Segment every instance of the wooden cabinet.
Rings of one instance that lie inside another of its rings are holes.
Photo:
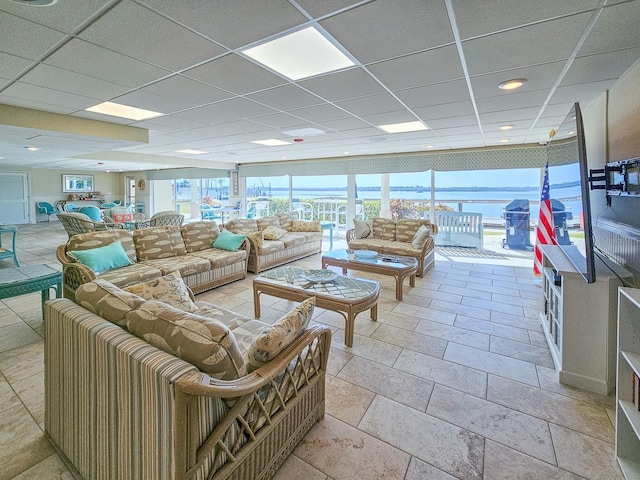
[[[634,405],[634,397],[640,395],[638,379],[640,375],[640,289],[624,288],[619,288],[618,297],[618,352],[616,419],[616,457],[626,479],[640,479],[640,413],[637,403]]]
[[[588,284],[576,270],[558,246],[543,246],[543,288],[542,311],[540,315],[543,330],[551,351],[559,381],[565,384],[607,395],[614,390],[616,374],[617,290],[622,283],[618,276],[631,280],[631,275],[623,269],[600,257],[596,257],[596,283]]]

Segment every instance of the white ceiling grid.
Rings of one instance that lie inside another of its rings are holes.
[[[0,122],[0,165],[26,165],[35,167],[127,170],[185,167],[235,168],[236,164],[333,158],[349,155],[390,155],[503,145],[528,145],[547,141],[549,129],[557,127],[576,100],[588,106],[640,59],[640,0],[482,0],[234,0],[64,0],[50,7],[34,7],[7,0],[0,4],[0,104],[149,129],[149,143],[132,143],[93,136],[7,126]],[[293,82],[242,55],[244,48],[314,25],[355,62],[355,67]],[[88,112],[84,109],[107,100],[164,113],[159,117],[139,122]],[[377,125],[420,120],[431,130],[406,134],[386,134]],[[327,132],[295,142],[283,131],[312,128]],[[509,92],[497,89],[498,83],[511,78],[528,79],[521,89]],[[290,145],[267,147],[250,142],[272,138],[288,141]],[[205,150],[206,154],[193,156],[176,152],[185,149]],[[25,151],[28,139],[42,149],[37,152]],[[514,125],[508,133],[498,129],[502,124]]]

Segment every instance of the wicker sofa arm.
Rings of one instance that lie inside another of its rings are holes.
[[[347,230],[345,236],[345,237],[348,243],[356,239],[356,233],[355,228],[353,228]]]

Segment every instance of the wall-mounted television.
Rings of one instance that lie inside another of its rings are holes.
[[[575,103],[573,107],[551,140],[547,149],[550,167],[549,179],[550,185],[550,198],[556,198],[561,195],[558,191],[561,186],[572,185],[579,186],[580,203],[582,210],[581,215],[573,215],[574,218],[579,218],[578,228],[570,229],[570,241],[559,242],[559,246],[577,270],[588,283],[594,283],[596,278],[595,259],[589,188],[589,172],[587,161],[583,122],[579,104]],[[577,168],[568,169],[574,178],[553,179],[551,169],[551,165],[573,165]]]

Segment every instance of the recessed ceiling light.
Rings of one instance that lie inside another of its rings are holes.
[[[421,121],[413,121],[411,122],[405,122],[392,124],[380,125],[377,127],[389,133],[404,133],[418,131],[429,130]]]
[[[348,155],[351,153],[348,151],[344,151],[343,153],[344,155]]]
[[[322,135],[326,133],[325,131],[317,128],[307,127],[308,128],[303,128],[292,130],[282,131],[282,133],[289,136],[298,137],[304,137],[309,136]]]
[[[163,115],[163,113],[161,113],[120,104],[113,102],[103,102],[103,103],[84,109],[87,111],[134,120],[143,120]]]
[[[292,143],[275,139],[267,139],[265,140],[253,141],[250,143],[261,144],[259,145],[270,146],[276,146],[289,145]]]
[[[505,90],[511,90],[519,88],[526,82],[526,79],[513,79],[502,82],[498,86],[499,88]]]
[[[24,148],[28,150],[29,151],[37,151],[41,149],[38,147],[33,146],[29,146]]]
[[[176,151],[176,153],[180,153],[193,155],[197,155],[209,153],[209,152],[199,150],[189,149],[182,149],[184,150],[180,150]]]
[[[353,66],[353,62],[314,27],[309,27],[304,29],[248,49],[241,52],[249,57],[292,80],[297,80]]]
[[[434,145],[426,145],[427,150],[428,149],[430,149],[434,148]]]
[[[281,159],[287,159],[287,156],[281,156]]]
[[[109,173],[110,173],[110,170],[107,170],[104,172]]]
[[[510,130],[515,126],[513,125],[501,125],[499,128],[499,129],[504,131],[509,130]]]
[[[510,139],[506,139],[506,138],[504,139],[500,139],[500,143],[507,143],[511,140]]]

